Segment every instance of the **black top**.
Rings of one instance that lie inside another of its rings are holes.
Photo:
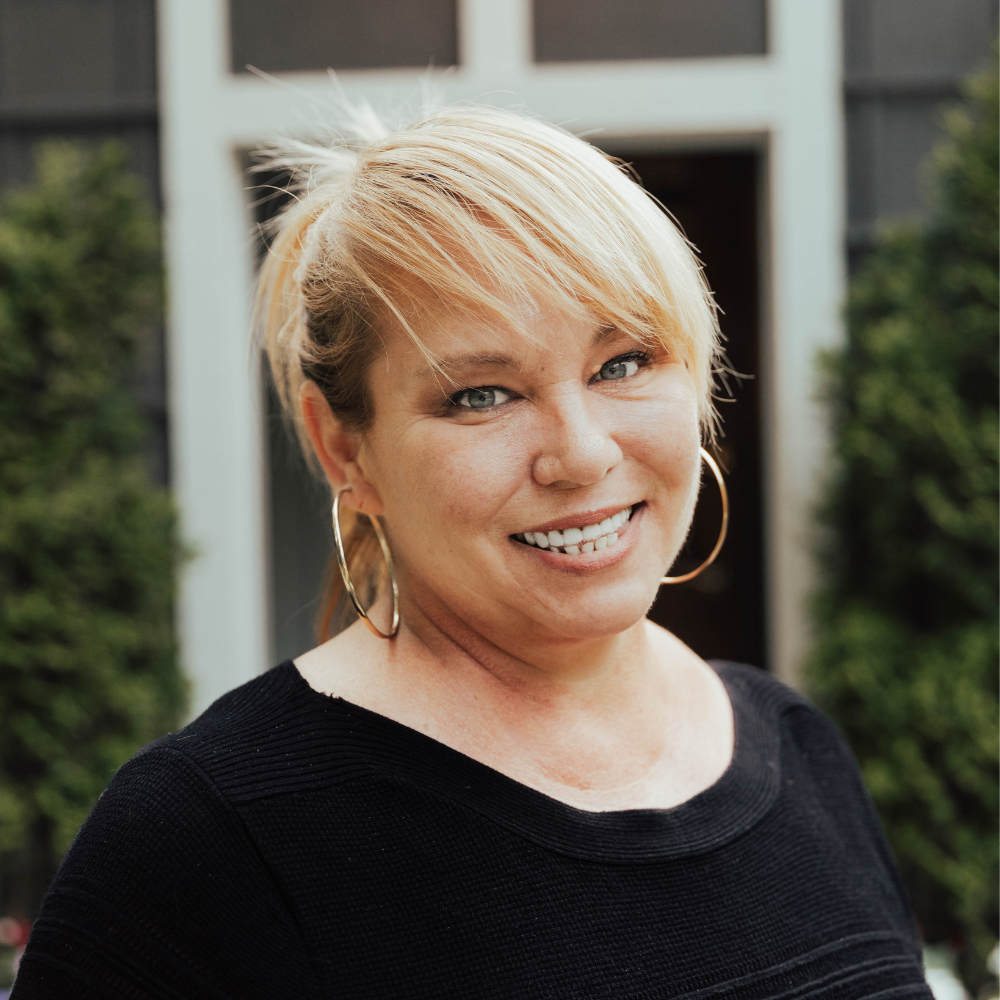
[[[263,1000],[330,998],[513,998],[649,1000],[910,998],[930,1000],[911,916],[888,848],[849,751],[831,723],[805,700],[760,670],[716,663],[734,706],[737,740],[732,764],[715,785],[674,809],[592,813],[567,806],[398,723],[355,705],[314,692],[288,662],[223,697],[190,726],[153,744],[120,769],[79,834],[46,899],[21,965],[11,1000],[141,998]]]

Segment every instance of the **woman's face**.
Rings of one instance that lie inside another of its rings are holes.
[[[367,513],[382,514],[396,561],[404,600],[416,601],[429,616],[442,607],[504,649],[506,636],[557,641],[600,637],[622,632],[645,616],[660,581],[683,543],[693,512],[699,479],[699,437],[696,388],[683,362],[661,347],[649,348],[620,333],[540,305],[522,321],[526,336],[490,320],[440,310],[427,312],[412,324],[424,344],[442,363],[453,384],[436,375],[403,330],[388,334],[369,371],[375,419],[361,438],[356,465],[367,486],[356,493]]]

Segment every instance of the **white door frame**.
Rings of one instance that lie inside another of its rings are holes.
[[[530,0],[459,0],[460,68],[435,76],[445,100],[517,105],[579,133],[602,129],[619,141],[628,136],[666,145],[680,137],[714,146],[722,137],[769,136],[767,291],[762,329],[768,632],[771,663],[779,676],[795,684],[809,634],[804,603],[812,584],[809,520],[825,446],[822,416],[814,399],[816,350],[838,343],[844,280],[844,193],[839,0],[769,0],[769,55],[761,57],[536,65],[531,62]],[[170,420],[173,481],[185,538],[197,553],[183,575],[178,613],[184,665],[193,685],[193,711],[268,667],[269,619],[264,437],[258,366],[250,351],[248,334],[253,240],[238,152],[271,135],[304,132],[332,93],[325,73],[285,74],[295,92],[253,76],[229,73],[228,0],[159,0],[160,93],[169,295],[168,331]],[[338,76],[348,96],[365,96],[377,107],[417,95],[424,72],[348,71]]]

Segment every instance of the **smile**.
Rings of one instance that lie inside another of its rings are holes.
[[[552,531],[528,531],[512,536],[517,540],[530,545],[569,555],[575,555],[597,551],[612,547],[618,543],[618,531],[631,517],[633,507],[627,507],[598,523]]]

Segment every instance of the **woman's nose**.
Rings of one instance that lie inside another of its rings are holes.
[[[586,399],[563,400],[550,409],[546,416],[546,425],[543,448],[533,462],[533,477],[539,485],[567,489],[590,485],[598,482],[622,460],[622,452],[607,428],[600,425],[588,408]]]

